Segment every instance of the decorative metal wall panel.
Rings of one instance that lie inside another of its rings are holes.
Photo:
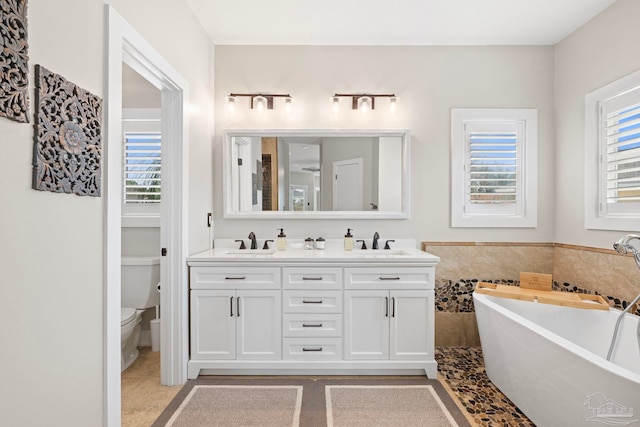
[[[0,0],[0,115],[21,122],[29,122],[28,67],[27,15],[27,0]]]
[[[102,99],[68,81],[63,77],[48,70],[40,65],[36,65],[36,122],[34,164],[34,189],[90,196],[101,196],[101,143]]]

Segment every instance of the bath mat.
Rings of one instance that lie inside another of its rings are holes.
[[[203,376],[188,382],[154,423],[153,427],[239,426],[282,427],[305,427],[410,426],[431,427],[454,426],[466,427],[470,425],[438,380],[432,380],[425,377],[374,377],[370,376],[338,377],[315,376],[311,377],[258,377]]]
[[[325,387],[326,398],[327,427],[337,427],[402,426],[459,426],[431,385],[383,386],[339,385]]]
[[[209,426],[213,425],[226,426],[257,426],[268,427],[299,426],[303,386],[281,386],[235,385],[195,385],[181,404],[166,423],[167,427]]]

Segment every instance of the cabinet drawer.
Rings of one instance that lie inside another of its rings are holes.
[[[261,267],[240,268],[236,267],[191,267],[190,272],[190,285],[191,289],[280,289],[280,268],[274,267],[269,268]]]
[[[306,313],[302,314],[283,314],[283,337],[342,337],[342,316],[339,314],[311,314]]]
[[[342,268],[283,268],[283,289],[341,289],[342,285]]]
[[[285,338],[283,341],[283,359],[294,360],[342,360],[342,338]]]
[[[283,311],[286,313],[342,313],[342,291],[313,291],[291,290],[289,291],[283,291]]]
[[[383,268],[345,268],[345,289],[433,289],[434,285],[434,267],[387,267]]]

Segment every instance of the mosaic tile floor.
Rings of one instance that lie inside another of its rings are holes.
[[[481,348],[477,347],[437,347],[435,355],[441,377],[448,385],[466,410],[471,419],[479,426],[494,427],[498,426],[509,427],[536,427],[533,423],[489,380],[485,372]]]

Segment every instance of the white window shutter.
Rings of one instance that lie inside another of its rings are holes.
[[[123,184],[124,188],[123,195],[125,204],[159,204],[161,200],[161,184],[162,180],[161,161],[161,134],[157,132],[142,133],[138,132],[125,133],[124,146]]]
[[[640,70],[602,87],[586,95],[585,100],[585,227],[589,229],[618,230],[622,231],[637,230],[640,219]]]
[[[452,109],[452,227],[535,227],[537,222],[536,166],[537,162],[537,111],[529,109]]]

